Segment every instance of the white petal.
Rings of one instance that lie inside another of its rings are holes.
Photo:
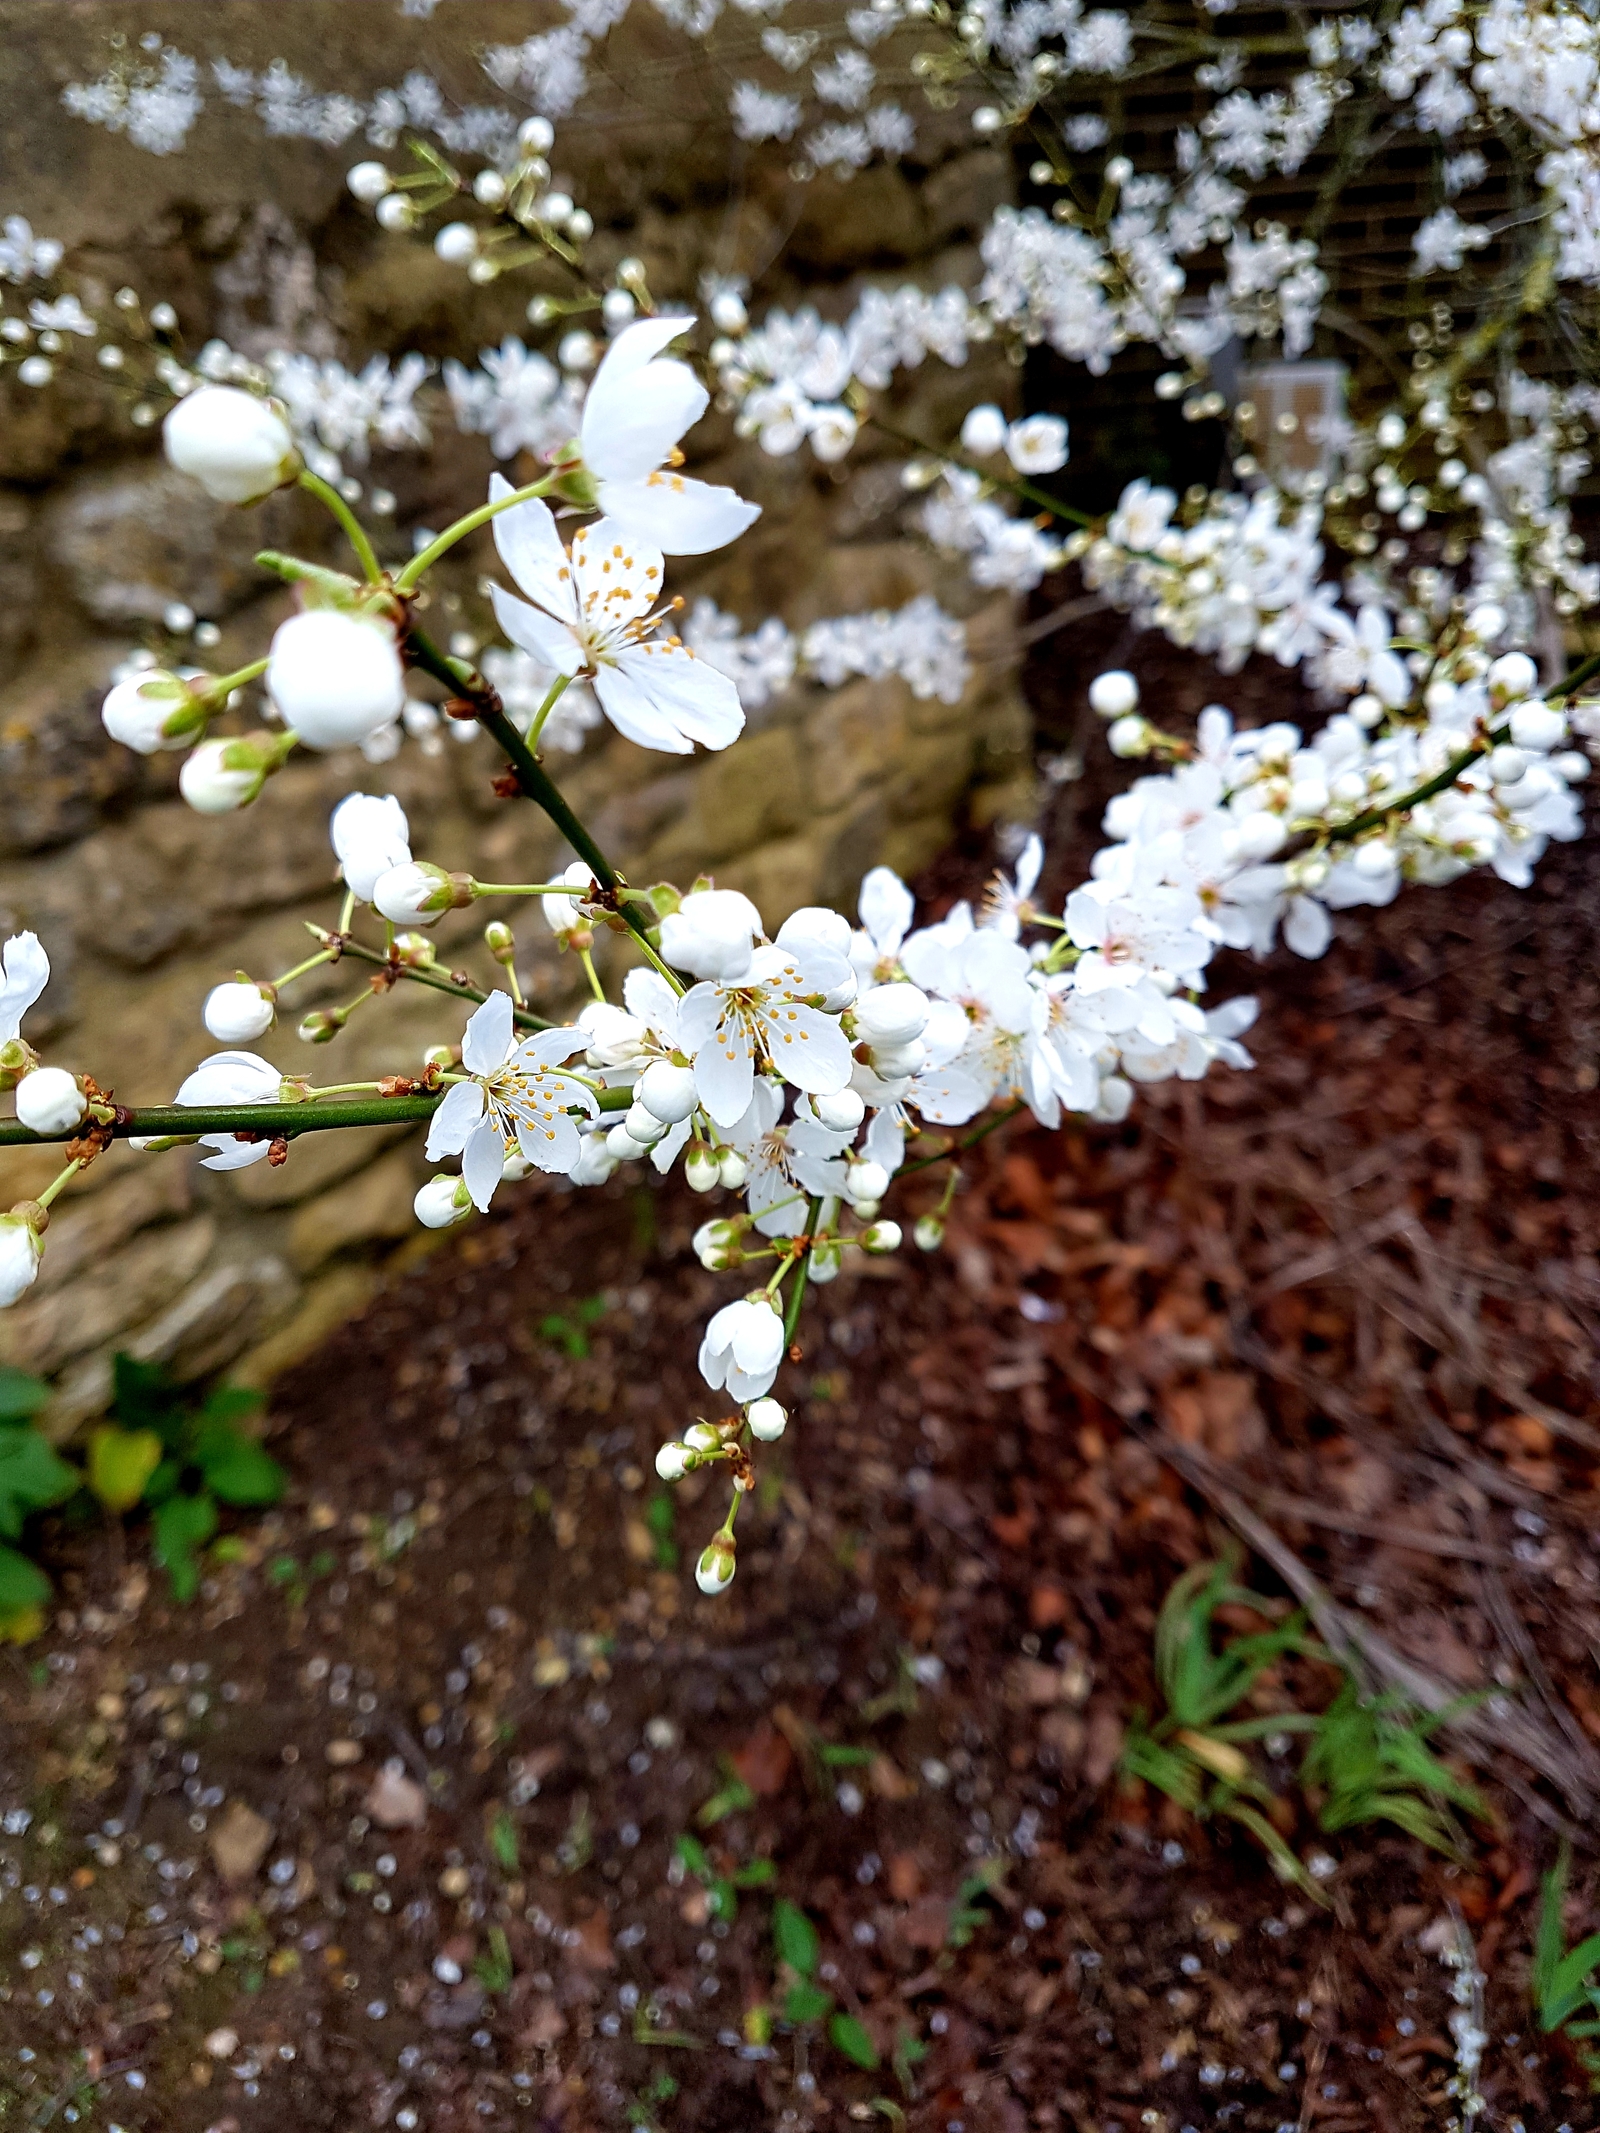
[[[580,1151],[580,1136],[576,1122],[561,1110],[553,1110],[532,1121],[524,1121],[519,1124],[518,1139],[523,1154],[541,1170],[554,1174],[567,1174],[576,1162]]]
[[[771,1060],[784,1079],[795,1086],[813,1093],[833,1093],[847,1086],[853,1062],[850,1046],[837,1019],[816,1008],[786,1000],[764,1018],[764,1031]]]
[[[577,610],[570,566],[550,508],[536,497],[501,513],[492,523],[496,549],[513,579],[527,596],[553,615],[575,620]],[[513,486],[497,472],[491,476],[489,490],[491,502],[513,492]]]
[[[426,1146],[427,1159],[434,1162],[444,1155],[459,1153],[482,1119],[484,1104],[483,1090],[474,1082],[463,1082],[452,1085],[431,1120]]]
[[[733,680],[684,647],[657,641],[630,647],[618,656],[617,667],[651,702],[681,735],[715,751],[726,747],[739,736],[744,724],[744,711]]]
[[[230,1171],[252,1166],[267,1159],[271,1150],[271,1141],[240,1142],[232,1134],[202,1135],[200,1144],[218,1150],[218,1154],[202,1159],[202,1167],[217,1171]]]
[[[636,479],[663,463],[672,447],[707,407],[709,396],[689,366],[674,360],[658,360],[661,350],[692,327],[693,319],[639,321],[617,337],[596,373],[585,400],[580,435],[585,462],[601,481]]]
[[[921,1074],[912,1084],[909,1100],[926,1120],[939,1124],[962,1124],[975,1117],[989,1099],[989,1092],[978,1080],[960,1066],[953,1065],[937,1072]]]
[[[586,663],[584,651],[571,626],[518,599],[497,585],[490,587],[491,601],[500,629],[514,644],[557,673],[574,674]]]
[[[637,966],[626,974],[623,984],[624,1000],[629,1013],[653,1028],[669,1042],[674,1042],[678,1019],[679,997],[657,971]]]
[[[491,993],[468,1020],[463,1037],[462,1062],[467,1072],[476,1075],[490,1075],[505,1063],[513,1042],[514,1026],[513,1002],[508,994],[496,991]]]
[[[486,1117],[469,1136],[462,1152],[462,1176],[474,1205],[481,1211],[486,1211],[503,1174],[505,1149],[498,1128]]]
[[[719,1126],[727,1129],[737,1123],[749,1106],[754,1078],[754,1063],[748,1035],[742,1023],[727,1021],[696,1052],[694,1062],[696,1083],[705,1109]]]
[[[662,752],[692,754],[694,744],[680,733],[668,714],[659,708],[634,678],[617,667],[600,667],[592,684],[602,708],[616,729],[636,745]]]
[[[10,1042],[18,1036],[22,1017],[43,993],[50,976],[49,957],[32,931],[11,937],[5,944],[3,952],[4,981],[0,986],[0,1043]]]
[[[914,916],[914,899],[902,880],[886,865],[871,870],[862,881],[858,905],[860,921],[881,953],[892,955],[898,951]]]
[[[670,555],[696,555],[711,552],[739,537],[761,514],[761,506],[746,501],[730,488],[706,483],[670,471],[654,469],[641,480],[603,482],[600,502],[613,521]]]

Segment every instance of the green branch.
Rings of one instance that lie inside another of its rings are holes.
[[[308,930],[341,958],[353,958],[393,972],[397,979],[418,984],[481,1005],[490,995],[472,984],[464,975],[396,963],[383,953],[347,936],[336,936],[307,920]],[[524,1007],[513,1006],[513,1026],[533,1033],[555,1026]]]

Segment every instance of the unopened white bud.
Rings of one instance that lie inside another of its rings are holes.
[[[1465,627],[1468,635],[1482,645],[1493,643],[1504,632],[1507,619],[1503,608],[1494,603],[1483,603],[1468,615]]]
[[[1502,655],[1493,661],[1488,671],[1487,682],[1491,700],[1501,704],[1527,697],[1537,688],[1538,674],[1536,664],[1526,653],[1514,651]]]
[[[564,335],[558,346],[558,361],[564,370],[583,372],[592,368],[597,360],[599,351],[593,335],[583,328],[576,328]]]
[[[390,173],[380,161],[366,160],[352,167],[347,173],[346,184],[352,196],[365,205],[373,206],[389,192],[392,182]]]
[[[975,457],[989,457],[1001,451],[1006,443],[1008,424],[1000,408],[992,404],[982,404],[971,409],[963,420],[959,441],[965,451]]]
[[[473,197],[481,204],[490,208],[497,208],[503,204],[507,196],[508,188],[504,178],[497,170],[485,169],[477,174],[473,182]]]
[[[1385,707],[1378,697],[1370,693],[1362,693],[1353,698],[1348,708],[1348,714],[1356,724],[1365,730],[1371,730],[1381,723],[1385,715]]]
[[[753,1402],[746,1411],[746,1418],[752,1434],[758,1441],[773,1442],[782,1437],[787,1426],[788,1414],[783,1405],[768,1396]]]
[[[440,1173],[424,1184],[414,1197],[414,1213],[422,1224],[431,1229],[443,1229],[460,1222],[471,1212],[472,1203],[465,1184],[458,1178]]]
[[[1122,759],[1136,758],[1149,752],[1154,731],[1143,717],[1136,714],[1115,719],[1108,730],[1107,740],[1111,753]]]
[[[677,1066],[667,1060],[656,1060],[646,1068],[636,1088],[636,1108],[642,1106],[658,1120],[667,1125],[677,1124],[690,1116],[696,1104],[696,1087],[692,1068]]]
[[[1538,699],[1531,699],[1517,704],[1510,717],[1510,734],[1517,747],[1535,754],[1544,754],[1557,747],[1566,737],[1566,719],[1562,713]]]
[[[1493,779],[1500,784],[1510,784],[1521,778],[1527,769],[1529,757],[1521,748],[1503,744],[1491,750],[1487,759],[1487,766]]]
[[[666,1135],[669,1125],[640,1102],[634,1102],[626,1113],[623,1124],[631,1138],[645,1148],[652,1147]]]
[[[405,701],[404,672],[393,628],[383,621],[315,608],[289,618],[273,636],[266,676],[267,689],[286,723],[307,746],[325,750],[358,744],[400,715]]]
[[[684,1161],[684,1177],[690,1189],[698,1193],[707,1192],[719,1183],[720,1169],[717,1154],[704,1143],[692,1143]]]
[[[865,1101],[855,1089],[848,1087],[843,1090],[829,1094],[812,1096],[811,1100],[813,1111],[821,1124],[831,1131],[850,1132],[859,1126],[865,1113]]]
[[[410,230],[416,219],[416,212],[410,200],[403,194],[391,192],[377,202],[374,216],[381,228],[393,232],[404,232]]]
[[[254,801],[278,760],[273,735],[261,735],[205,741],[191,751],[180,772],[179,787],[183,799],[197,812],[216,815],[233,811]]]
[[[711,321],[717,332],[726,335],[740,335],[748,327],[748,310],[742,298],[734,291],[723,291],[714,298],[710,307]]]
[[[854,1006],[854,1021],[859,1037],[870,1045],[891,1050],[908,1045],[920,1037],[929,1019],[930,1003],[919,987],[903,980],[872,988],[859,996]]]
[[[655,1470],[660,1479],[668,1483],[674,1483],[682,1479],[691,1469],[687,1448],[681,1442],[669,1441],[660,1447],[655,1458]]]
[[[1109,670],[1094,677],[1089,686],[1088,698],[1091,709],[1098,715],[1107,719],[1121,718],[1136,709],[1141,698],[1136,678],[1126,670]]]
[[[81,1124],[87,1110],[87,1101],[77,1080],[67,1070],[55,1067],[41,1067],[23,1076],[16,1089],[16,1114],[19,1122],[33,1132],[44,1135],[55,1135],[72,1131]]]
[[[945,1223],[935,1214],[927,1214],[918,1219],[914,1227],[913,1236],[916,1246],[927,1253],[941,1249],[945,1235]]]
[[[720,1151],[718,1157],[718,1180],[725,1189],[736,1191],[743,1187],[748,1173],[748,1166],[745,1157],[735,1149],[727,1148]]]
[[[899,1248],[903,1240],[903,1235],[900,1225],[892,1220],[882,1219],[873,1222],[860,1236],[858,1241],[864,1250],[876,1254],[893,1252]]]
[[[643,1159],[649,1152],[649,1146],[634,1139],[625,1121],[612,1127],[605,1136],[607,1150],[617,1161],[634,1161]]]
[[[837,1241],[830,1240],[815,1245],[808,1257],[808,1279],[813,1284],[824,1285],[835,1279],[841,1270],[843,1254]]]
[[[14,1305],[37,1278],[42,1254],[38,1232],[23,1214],[14,1211],[0,1215],[0,1309]]]
[[[177,402],[164,422],[163,439],[167,459],[175,468],[197,480],[214,500],[235,505],[254,502],[296,478],[302,464],[288,423],[279,405],[234,387],[202,385]]]
[[[458,885],[454,877],[431,862],[408,861],[381,874],[373,886],[372,901],[379,913],[395,925],[433,925],[445,911],[458,906]]]
[[[203,1018],[208,1033],[221,1044],[232,1047],[248,1044],[265,1034],[275,1022],[275,1004],[269,992],[253,982],[238,980],[218,984],[208,995],[204,1005]]]
[[[889,1173],[883,1165],[869,1159],[850,1162],[846,1174],[846,1192],[852,1203],[876,1202],[881,1200],[889,1185]]]
[[[1237,825],[1236,834],[1239,858],[1259,862],[1273,857],[1286,841],[1287,833],[1281,818],[1277,814],[1267,811],[1256,811],[1241,818]]]
[[[635,298],[625,290],[614,289],[607,291],[602,301],[602,318],[607,327],[616,329],[626,325],[633,319],[636,311]]]
[[[436,233],[433,246],[436,256],[447,264],[464,265],[476,257],[478,249],[478,234],[472,225],[460,220],[442,225]]]
[[[574,207],[566,218],[566,234],[572,242],[579,244],[585,243],[593,235],[594,227],[593,217],[585,209]]]
[[[541,115],[524,120],[518,130],[517,138],[519,146],[535,155],[546,155],[553,145],[555,136],[553,126],[549,120]]]
[[[104,699],[101,710],[102,725],[112,738],[144,755],[186,746],[204,724],[204,716],[184,678],[156,668],[133,676],[115,685]]]
[[[720,1532],[705,1548],[698,1560],[696,1568],[696,1582],[701,1592],[709,1596],[719,1595],[731,1583],[736,1571],[736,1555],[732,1538]]]

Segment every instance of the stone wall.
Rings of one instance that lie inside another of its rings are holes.
[[[293,495],[247,513],[220,511],[166,469],[85,362],[82,379],[40,394],[0,386],[0,920],[40,932],[57,975],[27,1030],[49,1058],[92,1072],[124,1100],[162,1101],[210,1046],[199,1018],[205,991],[237,965],[268,977],[305,953],[304,918],[330,923],[336,905],[326,817],[345,790],[394,791],[409,811],[417,853],[497,879],[537,879],[567,857],[541,815],[492,795],[493,752],[482,738],[370,767],[355,756],[299,760],[243,815],[204,820],[176,798],[176,757],[137,760],[105,737],[97,713],[109,667],[140,641],[162,649],[161,614],[176,599],[222,628],[208,662],[221,669],[257,655],[288,602],[250,559],[265,544],[332,556],[316,507]],[[298,343],[358,360],[376,348],[468,357],[520,326],[529,288],[480,290],[372,225],[341,187],[355,153],[265,139],[256,123],[203,118],[185,154],[157,160],[68,117],[52,102],[58,85],[102,70],[108,35],[162,29],[187,51],[259,66],[278,56],[318,86],[370,89],[421,63],[468,100],[486,95],[462,57],[472,44],[528,33],[524,7],[454,0],[427,26],[373,0],[233,0],[228,9],[44,3],[7,10],[13,65],[0,104],[13,185],[0,206],[69,243],[68,269],[175,303],[190,347],[217,331],[239,346]],[[888,458],[854,457],[845,471],[764,459],[716,417],[696,435],[696,468],[761,500],[766,515],[736,551],[673,570],[672,590],[708,593],[750,625],[774,611],[792,625],[932,593],[969,620],[975,679],[960,705],[918,701],[900,683],[794,688],[755,715],[731,752],[685,760],[642,753],[605,729],[562,775],[576,806],[636,880],[689,879],[703,866],[757,898],[771,923],[805,900],[851,902],[862,870],[881,859],[913,870],[937,852],[959,816],[1025,812],[1028,750],[1006,601],[985,606],[904,534],[904,500]],[[0,1323],[0,1356],[57,1379],[54,1427],[65,1432],[103,1405],[119,1347],[193,1377],[221,1368],[261,1382],[361,1303],[388,1264],[426,1247],[409,1214],[422,1163],[416,1137],[372,1130],[297,1142],[285,1167],[216,1178],[185,1153],[142,1158],[114,1150],[58,1208],[38,1288]],[[841,316],[862,273],[934,286],[968,271],[974,235],[1011,182],[1004,159],[952,141],[922,173],[882,172],[797,193],[780,173],[739,178],[718,111],[688,104],[680,49],[652,17],[626,29],[613,78],[645,83],[645,100],[561,129],[556,172],[596,212],[598,261],[637,252],[662,291],[689,292],[705,267],[756,270],[758,302],[816,297]],[[307,1006],[353,997],[359,975],[322,972],[260,1049],[286,1068],[328,1082],[414,1068],[424,1044],[459,1028],[460,1015],[434,993],[404,986],[364,1007],[332,1047],[299,1045],[292,1024]],[[433,450],[373,467],[401,502],[395,525],[436,524],[481,498],[491,461],[444,423]],[[912,379],[896,423],[931,436],[983,390],[1005,398],[1011,378],[929,365]],[[492,635],[478,581],[488,543],[464,553],[434,595],[434,634]],[[533,917],[520,930],[524,979],[538,1002],[570,1000],[570,973]],[[7,1155],[7,1201],[40,1187],[54,1164],[44,1152]],[[484,914],[460,913],[438,930],[445,959],[469,959]],[[681,69],[663,112],[662,68]]]

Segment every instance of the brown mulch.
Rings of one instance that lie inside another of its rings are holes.
[[[904,2119],[918,2133],[1212,2129],[1436,2133],[1456,2107],[1441,1934],[1462,1920],[1487,1978],[1486,2125],[1535,2133],[1593,2125],[1597,2109],[1569,2049],[1536,2033],[1525,1989],[1538,1879],[1567,1829],[1576,1844],[1569,1937],[1595,1925],[1594,1803],[1600,1798],[1600,1398],[1593,1341],[1600,1310],[1600,984],[1593,972],[1600,847],[1554,853],[1531,893],[1477,881],[1347,917],[1325,962],[1218,970],[1217,994],[1259,986],[1258,1071],[1145,1095],[1126,1128],[1000,1136],[974,1155],[943,1253],[875,1263],[812,1299],[788,1437],[764,1453],[730,1594],[703,1602],[687,1573],[722,1505],[706,1486],[657,1490],[653,1450],[701,1409],[695,1329],[728,1288],[687,1252],[705,1203],[626,1178],[583,1196],[532,1186],[402,1279],[276,1392],[273,1443],[293,1482],[278,1513],[245,1521],[191,1610],[169,1607],[138,1536],[57,1530],[49,1545],[66,1607],[40,1644],[0,1660],[0,2128],[83,2122],[167,2133],[523,2125],[724,2129]],[[1324,1838],[1284,1768],[1284,1829],[1303,1857],[1327,1851],[1326,1910],[1276,1881],[1253,1843],[1112,1776],[1130,1714],[1151,1704],[1154,1613],[1179,1571],[1245,1535],[1247,1582],[1312,1598],[1329,1630],[1359,1633],[1378,1682],[1479,1699],[1443,1746],[1493,1806],[1458,1864],[1380,1827]],[[773,2026],[775,1897],[803,1906],[820,1935],[819,1982],[882,2055],[864,2071],[815,2028]],[[1083,683],[1128,648],[1098,619],[1033,676],[1052,754],[1069,751]],[[1257,716],[1295,714],[1275,670],[1220,683],[1144,641],[1138,658],[1182,716],[1211,693]],[[1106,788],[1099,772],[1058,785],[1056,839],[1084,853]],[[923,882],[930,911],[983,875],[978,838]],[[689,1836],[714,1880],[772,1868],[720,1918]]]

